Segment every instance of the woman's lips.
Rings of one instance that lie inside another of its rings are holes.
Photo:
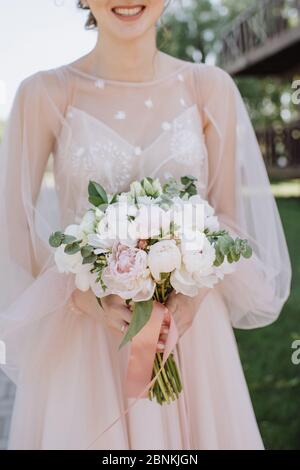
[[[122,21],[134,21],[141,17],[144,12],[146,8],[144,5],[134,5],[136,6],[126,7],[113,7],[112,11],[116,17]]]

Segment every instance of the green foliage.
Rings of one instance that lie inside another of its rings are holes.
[[[120,345],[119,349],[133,339],[133,338],[146,324],[150,318],[153,306],[153,300],[151,299],[147,301],[135,302],[133,306],[133,312],[132,316],[131,321]]]
[[[182,5],[171,11],[164,19],[165,28],[170,31],[169,38],[161,49],[166,52],[176,57],[186,60],[218,63],[217,57],[222,33],[235,17],[256,3],[248,0],[222,0],[215,2],[208,0],[191,0],[188,5]],[[243,78],[235,79],[248,108],[252,122],[256,128],[264,127],[270,125],[281,125],[291,121],[299,119],[299,106],[292,104],[290,98],[292,77],[275,77],[258,78]],[[158,45],[163,41],[164,29],[160,28],[158,36]],[[294,79],[299,78],[295,75]]]
[[[90,180],[89,182],[88,189],[89,198],[88,199],[90,203],[97,207],[101,208],[105,207],[108,203],[108,197],[106,192],[102,186],[98,183]]]
[[[291,258],[293,273],[291,294],[280,315],[278,320],[271,325],[266,327],[252,330],[235,330],[242,362],[258,422],[264,443],[267,449],[293,450],[299,449],[300,437],[300,423],[299,419],[300,399],[300,365],[294,365],[291,361],[291,344],[294,339],[300,339],[299,313],[300,297],[300,266],[299,261],[300,257],[299,234],[300,229],[299,206],[299,199],[290,198],[277,200],[279,210],[283,223]]]

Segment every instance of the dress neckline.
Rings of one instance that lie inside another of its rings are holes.
[[[66,64],[66,67],[71,71],[81,76],[96,82],[100,82],[110,84],[114,84],[124,86],[133,86],[140,87],[152,85],[166,81],[177,75],[179,79],[183,79],[180,75],[185,69],[194,65],[194,63],[186,61],[177,68],[177,69],[171,72],[164,76],[154,80],[139,81],[127,81],[121,80],[107,79],[82,71],[74,66],[70,64]]]

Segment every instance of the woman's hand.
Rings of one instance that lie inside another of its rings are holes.
[[[80,308],[82,312],[92,316],[96,320],[104,321],[109,328],[120,335],[124,334],[131,320],[132,312],[123,299],[117,295],[109,295],[101,299],[102,308],[99,304],[94,293],[90,290],[83,292],[78,289],[74,290],[74,301],[76,306]]]
[[[102,307],[101,310],[107,326],[116,333],[122,334],[123,335],[126,331],[131,320],[132,312],[130,307],[126,305],[125,301],[120,296],[111,294],[104,297],[101,300]]]
[[[191,297],[178,293],[177,295],[174,290],[170,295],[166,303],[166,306],[173,317],[175,321],[178,331],[180,338],[192,324],[199,307],[202,301],[207,294],[210,289],[208,288],[201,288],[197,296]]]

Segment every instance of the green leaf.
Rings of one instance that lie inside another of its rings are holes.
[[[88,188],[89,200],[93,205],[97,207],[101,204],[108,204],[108,199],[107,194],[103,187],[98,183],[90,180],[89,183]]]
[[[55,248],[59,247],[62,243],[64,235],[62,232],[58,231],[52,233],[49,238],[49,242],[50,246],[54,247]]]
[[[150,318],[153,307],[153,300],[151,299],[147,301],[135,302],[133,308],[133,312],[132,316],[131,321],[124,337],[119,347],[119,350],[126,344],[131,341],[133,337],[137,335],[142,328],[143,328]]]
[[[96,296],[96,298],[101,308],[103,308],[101,298],[100,298]]]
[[[252,255],[252,250],[251,246],[247,245],[246,244],[245,248],[243,248],[241,252],[242,256],[246,258],[250,258]]]
[[[81,254],[83,258],[89,257],[92,253],[93,254],[94,247],[93,247],[90,245],[86,245],[82,247],[81,248]]]
[[[218,247],[223,255],[227,255],[234,244],[234,242],[230,235],[226,234],[220,237],[219,238],[217,243]]]
[[[217,267],[221,265],[224,261],[224,255],[220,250],[217,245],[216,248],[216,257],[214,263],[215,266]]]
[[[181,178],[181,182],[183,185],[187,185],[191,183],[192,182],[197,181],[197,178],[192,175],[186,175],[182,177]]]
[[[112,204],[117,202],[118,193],[115,193],[109,202],[109,204]]]
[[[76,242],[69,244],[65,246],[64,252],[70,255],[74,254],[80,251],[81,250],[80,243],[82,241],[77,241],[79,242]]]
[[[89,255],[91,256],[87,256],[83,258],[83,260],[82,264],[90,264],[94,263],[97,259],[97,256],[94,254]]]
[[[239,260],[240,256],[240,254],[236,249],[235,245],[232,245],[230,248],[230,254],[233,260],[233,261],[237,262]]]
[[[77,240],[77,238],[76,237],[71,235],[67,235],[63,234],[63,239],[62,243],[67,244],[71,243]]]

